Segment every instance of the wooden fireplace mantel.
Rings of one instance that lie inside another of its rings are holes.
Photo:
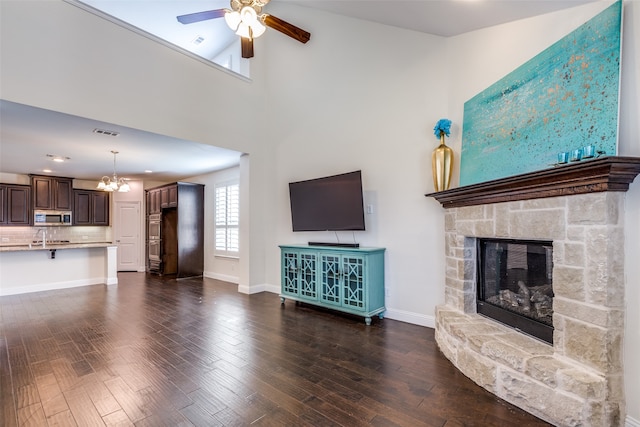
[[[532,199],[608,191],[627,191],[630,184],[640,172],[640,158],[611,156],[576,162],[563,165],[548,169],[461,187],[427,194],[424,196],[435,198],[445,208],[451,208]]]

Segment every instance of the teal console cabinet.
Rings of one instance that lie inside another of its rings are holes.
[[[385,309],[384,292],[384,248],[348,248],[327,246],[281,245],[281,303],[289,299],[365,317],[366,324],[370,326],[372,316],[377,315],[383,319]]]

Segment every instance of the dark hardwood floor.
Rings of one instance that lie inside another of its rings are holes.
[[[118,286],[95,286],[0,297],[0,426],[132,426],[297,426],[538,426],[549,425],[491,395],[459,373],[439,352],[431,329],[377,317],[369,328],[362,319],[288,302],[281,306],[278,295],[267,293],[247,295],[237,293],[235,285],[209,279],[176,280],[137,273],[120,273]]]

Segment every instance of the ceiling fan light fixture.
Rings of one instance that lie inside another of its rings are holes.
[[[242,22],[249,26],[253,26],[254,24],[258,22],[257,15],[256,11],[252,7],[248,6],[246,6],[241,9],[240,14],[240,15]]]
[[[310,33],[270,14],[262,13],[263,7],[271,0],[230,0],[230,9],[222,8],[180,15],[176,17],[181,24],[189,24],[224,17],[227,24],[241,39],[240,43],[242,58],[253,58],[253,39],[259,37],[266,32],[267,27],[274,29],[302,43],[308,42],[310,38]]]
[[[241,23],[236,33],[239,36],[248,39],[253,39],[258,37],[264,33],[266,29],[264,26],[262,28],[258,27],[250,26]]]
[[[239,36],[244,38],[251,39],[251,35],[250,28],[249,26],[243,23],[240,23],[235,34]]]
[[[240,12],[234,11],[225,14],[225,20],[230,28],[235,31],[238,36],[251,39],[261,36],[266,31],[266,27],[261,23],[256,11],[252,6],[243,6]]]
[[[230,28],[235,32],[242,21],[240,15],[240,13],[236,11],[229,11],[224,15],[225,21]]]
[[[261,36],[266,31],[266,27],[259,22],[261,21],[256,21],[255,23],[251,25],[253,39],[254,38]]]

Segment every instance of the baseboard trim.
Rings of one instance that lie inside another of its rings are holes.
[[[248,286],[244,285],[238,285],[238,292],[251,295],[249,294],[254,294],[263,292],[267,291],[267,287],[271,287],[267,284],[257,284],[255,285]]]
[[[204,272],[204,277],[210,278],[218,280],[236,284],[239,284],[239,277],[217,273],[209,272]]]
[[[265,291],[268,292],[278,294],[280,294],[281,290],[281,289],[280,285],[276,285],[266,284],[265,287]]]
[[[387,308],[383,317],[395,320],[417,325],[431,328],[435,328],[435,317],[427,315],[419,314],[402,310],[399,310],[391,308]]]
[[[633,418],[627,415],[627,416],[625,420],[625,427],[640,427],[640,421]]]

